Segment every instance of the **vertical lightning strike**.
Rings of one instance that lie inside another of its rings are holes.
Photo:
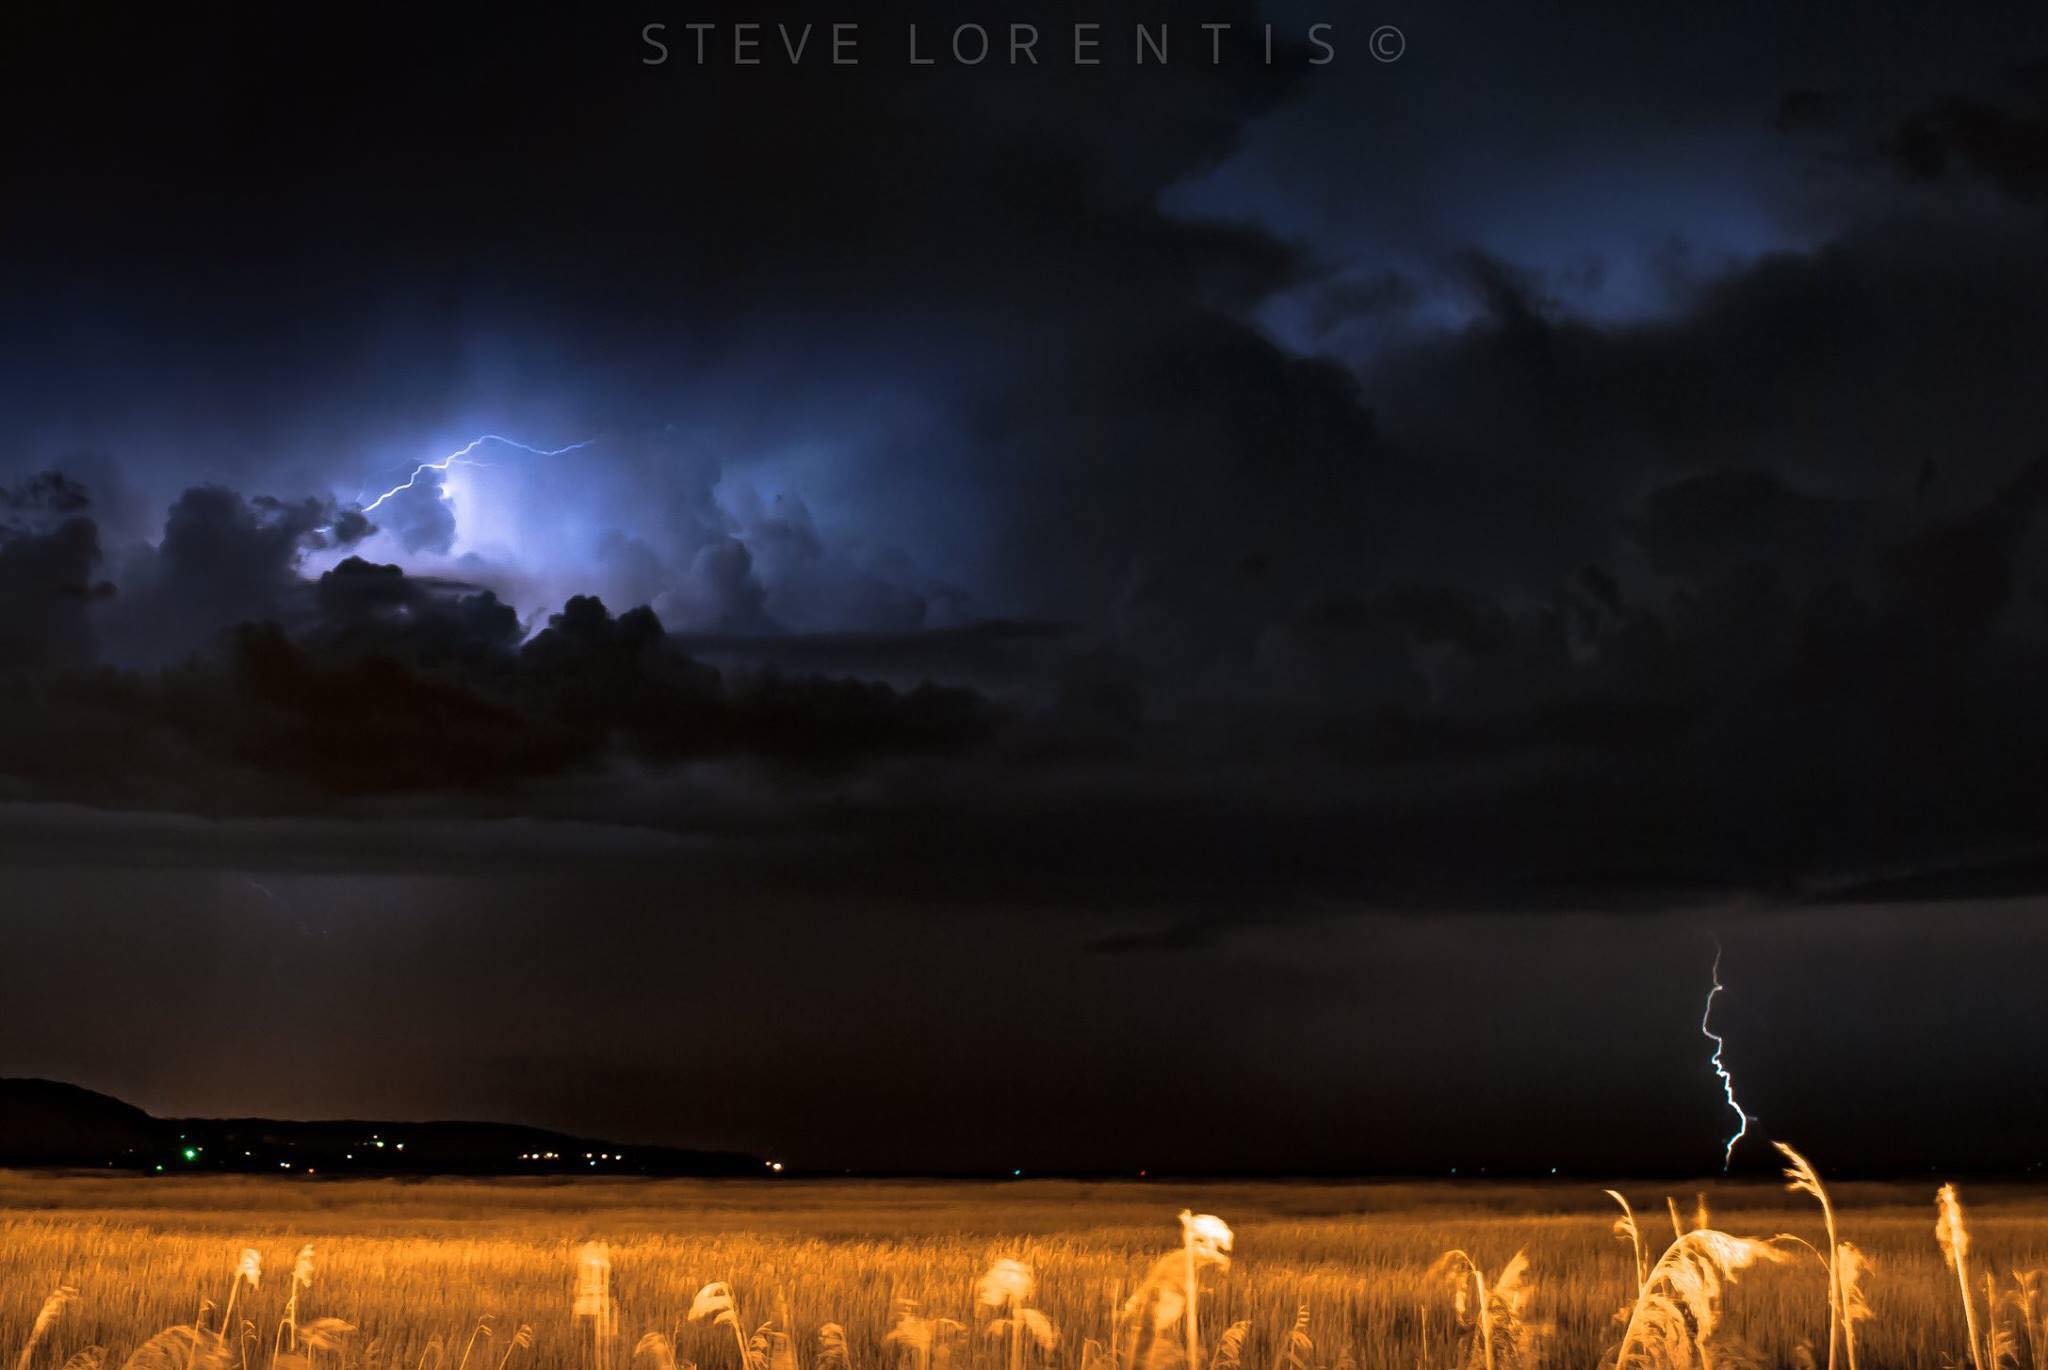
[[[1737,1117],[1739,1126],[1726,1140],[1724,1151],[1724,1172],[1730,1168],[1734,1146],[1745,1136],[1750,1122],[1755,1120],[1741,1106],[1736,1098],[1732,1076],[1723,1062],[1724,1039],[1709,1027],[1714,998],[1727,987],[1718,978],[1723,949],[1715,937],[1713,965],[1710,972],[1711,986],[1707,995],[1700,1026],[1701,1033],[1715,1045],[1710,1062],[1722,1085],[1727,1104]]]
[[[438,460],[419,464],[404,482],[385,491],[370,502],[361,505],[361,511],[366,514],[373,511],[386,501],[415,485],[420,477],[430,471],[444,472],[457,465],[482,466],[487,464],[469,459],[471,454],[484,443],[497,443],[539,456],[556,456],[588,446],[596,439],[585,440],[554,449],[540,449],[500,435],[487,433],[477,437],[456,451]]]

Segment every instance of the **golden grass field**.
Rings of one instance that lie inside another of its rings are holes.
[[[1610,1366],[1640,1280],[1630,1243],[1612,1230],[1620,1210],[1594,1183],[979,1183],[771,1181],[154,1179],[0,1171],[0,1364],[26,1346],[22,1367],[62,1367],[93,1345],[121,1367],[153,1333],[192,1321],[205,1300],[212,1329],[232,1293],[236,1336],[192,1336],[144,1367],[270,1363],[289,1297],[300,1326],[335,1318],[278,1364],[423,1368],[695,1364],[702,1370],[742,1370],[743,1336],[769,1323],[747,1370],[1027,1370],[1182,1364],[1185,1351],[1174,1279],[1184,1268],[1180,1210],[1217,1214],[1235,1231],[1232,1252],[1196,1272],[1200,1364],[1266,1370],[1485,1365],[1487,1331],[1496,1365]],[[1853,1348],[1862,1368],[1969,1365],[1971,1345],[1956,1274],[1935,1242],[1935,1181],[1832,1187],[1841,1236],[1869,1261]],[[1758,1261],[1715,1290],[1708,1365],[1792,1365],[1828,1362],[1830,1282],[1819,1252],[1780,1242],[1783,1260]],[[2035,1189],[1964,1187],[1980,1353],[2041,1370],[2042,1303],[2015,1300],[2013,1273],[2048,1266],[2048,1197]],[[1714,1228],[1743,1236],[1795,1235],[1826,1249],[1819,1205],[1772,1183],[1625,1184],[1654,1259],[1674,1237],[1666,1193],[1675,1194],[1688,1230],[1703,1186]],[[1004,1257],[1029,1265],[1036,1288],[978,1299],[978,1282]],[[1451,1248],[1471,1254],[1495,1308],[1486,1330],[1472,1318],[1471,1269],[1438,1261]],[[714,1316],[685,1320],[703,1285],[729,1282],[737,1317]],[[902,1299],[960,1325],[899,1324]],[[261,1278],[253,1287],[234,1278],[245,1247],[261,1253]],[[1631,1364],[1685,1364],[1669,1343],[1633,1357]],[[1519,1250],[1528,1255],[1527,1278],[1490,1288]],[[310,1285],[292,1280],[295,1257],[310,1243]],[[578,1259],[588,1242],[603,1242],[609,1270]],[[75,1289],[33,1335],[48,1295]],[[1148,1341],[1133,1330],[1134,1319],[1162,1330]],[[1134,1294],[1154,1302],[1120,1317]]]

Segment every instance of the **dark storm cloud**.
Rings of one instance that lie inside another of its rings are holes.
[[[366,42],[389,79],[323,90],[237,64],[216,102],[174,102],[166,122],[129,134],[86,118],[67,136],[98,158],[20,156],[37,175],[82,163],[128,195],[176,165],[180,193],[115,273],[186,279],[214,302],[176,327],[237,413],[268,414],[285,385],[353,388],[352,361],[384,339],[349,326],[306,330],[302,318],[336,319],[335,297],[390,298],[392,269],[429,270],[498,338],[577,334],[605,361],[566,372],[579,403],[642,418],[675,374],[725,377],[736,438],[777,434],[777,415],[809,413],[830,437],[850,410],[836,395],[905,374],[942,412],[927,434],[863,440],[881,483],[932,487],[908,525],[953,520],[944,491],[962,490],[999,515],[968,558],[991,607],[1078,609],[1116,642],[1073,665],[1033,658],[998,683],[1039,708],[1016,746],[1037,758],[1128,748],[1142,705],[1126,652],[1193,673],[1254,630],[1258,580],[1291,585],[1340,551],[1347,446],[1368,427],[1335,368],[1292,359],[1225,314],[1288,278],[1294,254],[1258,231],[1172,220],[1153,203],[1163,185],[1226,154],[1244,120],[1279,100],[1296,73],[1255,64],[1174,67],[1136,84],[1078,73],[940,73],[916,88],[871,67],[839,83],[612,69],[608,34],[587,29],[539,63],[516,22],[460,33],[411,28],[407,52],[391,53],[364,31],[320,32],[334,73]],[[653,639],[652,619],[606,616],[581,600],[519,651],[428,659],[445,618],[504,614],[425,605],[412,587],[345,563],[308,593],[302,557],[323,511],[255,505],[220,488],[179,494],[160,544],[133,552],[110,632],[122,661],[171,658],[242,620],[283,626],[238,628],[187,677],[125,676],[90,697],[106,716],[53,730],[101,760],[69,768],[50,735],[17,737],[26,792],[240,812],[273,799],[408,792],[441,768],[459,787],[531,781],[603,759],[668,760],[731,751],[810,768],[881,754],[953,751],[987,730],[979,705],[912,677],[968,639],[910,640],[913,629],[958,618],[973,595],[881,545],[853,548],[798,497],[715,499],[725,462],[630,438],[536,475],[559,482],[565,515],[611,493],[667,514],[658,530],[599,527],[589,572],[632,602],[724,635],[855,628],[879,635],[858,653],[904,689],[753,674],[724,693]],[[274,187],[261,225],[321,225],[292,264],[260,252],[222,277],[220,228],[244,244],[261,231],[233,186],[253,178]],[[446,546],[448,509],[428,478],[375,511],[403,547]],[[1288,500],[1264,497],[1257,449],[1286,453],[1332,514],[1320,530],[1292,527]],[[26,254],[51,273],[36,298],[64,300],[66,264],[104,230],[91,221],[32,228]],[[777,109],[744,140],[686,136],[752,106]],[[625,789],[583,800],[622,822],[660,821]],[[548,186],[506,214],[500,186],[531,186],[536,155],[552,168]],[[1213,480],[1200,515],[1179,532],[1159,514]],[[358,116],[346,141],[309,117],[338,99]],[[287,30],[253,19],[232,42],[289,46]],[[283,160],[249,128],[309,129]],[[377,396],[393,407],[434,376],[431,346],[424,369]],[[196,39],[157,33],[162,42],[138,82]],[[166,327],[136,291],[136,338]],[[355,149],[390,139],[404,158],[363,161]],[[804,824],[808,802],[793,798],[777,821]],[[482,87],[522,90],[518,101],[474,99]],[[59,220],[91,195],[51,196]],[[114,371],[112,355],[92,353],[87,375]]]
[[[400,45],[373,23],[316,28],[261,15],[159,31],[93,56],[119,69],[103,78],[144,101],[168,69],[215,68],[211,100],[170,100],[161,119],[136,129],[82,115],[59,148],[35,139],[13,153],[46,216],[23,227],[23,298],[62,316],[95,292],[122,293],[133,327],[52,353],[65,391],[108,391],[103,411],[144,410],[154,437],[174,403],[182,439],[194,408],[235,417],[215,446],[242,488],[306,488],[297,470],[243,448],[330,446],[359,416],[414,412],[458,395],[608,438],[574,460],[574,483],[539,469],[536,521],[577,527],[550,537],[569,565],[504,571],[547,578],[546,604],[592,587],[696,629],[894,630],[1071,606],[1140,552],[1074,546],[1075,517],[1130,518],[1072,508],[1104,449],[1075,444],[1087,425],[1201,421],[1169,387],[1121,398],[1107,377],[1078,414],[1062,393],[1074,378],[1128,353],[1137,367],[1177,365],[1189,330],[1225,347],[1217,310],[1251,302],[1296,269],[1294,253],[1258,231],[1171,219],[1154,203],[1161,188],[1226,156],[1241,128],[1303,76],[1299,64],[1177,62],[1132,81],[1130,68],[934,71],[908,83],[893,61],[833,72],[638,67],[634,29],[499,17],[481,27],[408,18]],[[733,473],[745,451],[818,442],[887,508],[882,532],[785,488],[712,497],[662,473],[677,508],[650,496],[648,464]],[[445,550],[465,512],[436,498],[429,478],[376,512],[402,551]],[[1034,520],[971,542],[941,528],[960,499],[996,507],[1027,498]],[[934,415],[922,432],[866,431],[858,408],[886,392],[911,395]],[[149,235],[114,248],[99,206],[159,190]],[[672,444],[637,453],[633,435],[675,424],[721,449],[706,465]],[[157,311],[149,282],[172,277],[209,302],[205,311]],[[169,390],[171,344],[199,372]],[[1022,420],[1013,442],[991,441],[991,425]],[[746,127],[747,138],[697,137],[707,127]],[[1249,31],[1249,6],[1216,11]],[[329,472],[340,489],[355,489],[361,471]],[[254,207],[236,187],[269,187]]]
[[[1860,878],[1877,861],[1948,865],[1962,846],[2026,840],[2040,732],[2012,685],[2040,667],[2042,557],[2030,468],[2048,424],[2034,379],[2048,297],[2032,226],[1900,197],[1817,247],[1725,270],[1673,267],[1675,310],[1622,323],[1576,317],[1556,274],[1455,245],[1440,276],[1351,268],[1255,225],[1167,216],[1160,192],[1216,167],[1306,80],[1294,67],[1015,72],[636,70],[598,26],[533,31],[512,17],[479,32],[427,26],[391,52],[369,31],[323,35],[322,81],[239,62],[215,101],[177,103],[162,128],[77,127],[102,190],[177,176],[183,196],[117,271],[217,288],[217,308],[179,323],[224,394],[373,390],[390,413],[449,380],[446,339],[475,334],[480,361],[609,433],[586,454],[524,468],[568,553],[549,567],[473,552],[460,587],[353,560],[308,580],[309,550],[370,537],[369,521],[323,502],[257,502],[218,485],[176,493],[160,540],[110,555],[118,595],[93,620],[117,662],[205,650],[194,677],[128,676],[101,705],[174,757],[132,795],[177,792],[168,771],[237,775],[175,805],[252,812],[270,773],[303,805],[420,794],[439,773],[466,801],[685,830],[718,801],[676,807],[660,776],[593,777],[722,755],[853,770],[846,791],[779,780],[749,823],[820,833],[817,880],[852,879],[836,851],[862,851],[867,881],[940,884],[969,869],[1146,908],[1183,899],[1256,918],[1268,904],[1648,902]],[[828,498],[746,481],[737,453],[822,439],[885,518],[832,521]],[[2028,125],[1939,112],[1912,125],[1956,167],[2017,187]],[[372,516],[401,550],[447,551],[470,514],[430,472]],[[1308,289],[1335,357],[1292,353],[1248,319],[1281,289]],[[80,194],[28,229],[27,260],[55,270],[98,232]],[[110,763],[55,783],[55,767],[17,766],[30,794],[109,800]],[[375,301],[423,333],[397,349],[417,375],[387,372],[383,335],[339,299]],[[228,35],[247,51],[292,51],[296,20],[268,15]],[[305,249],[226,264],[220,227],[242,244],[305,228]],[[895,388],[918,392],[929,423],[912,429],[861,404]],[[1341,361],[1341,341],[1392,316],[1396,341]],[[1791,100],[1800,132],[1830,135],[1829,100]],[[745,140],[685,134],[772,108]],[[1469,310],[1458,327],[1422,322],[1448,290]],[[73,175],[29,145],[19,156],[46,185]],[[914,693],[927,678],[972,687],[976,696]],[[442,333],[429,294],[470,320]],[[139,298],[135,337],[167,325]],[[159,35],[190,60],[206,35]]]
[[[866,631],[769,635],[696,633],[679,636],[680,644],[694,656],[707,661],[757,667],[764,665],[787,671],[850,674],[883,679],[936,678],[966,681],[989,693],[1003,693],[1046,676],[1056,663],[1068,660],[1078,631],[1070,624],[985,620],[960,627],[891,633]]]
[[[675,649],[653,612],[643,607],[615,616],[593,597],[574,597],[529,640],[515,613],[488,591],[409,578],[400,570],[350,557],[312,583],[296,583],[288,629],[272,619],[244,621],[173,669],[100,672],[25,686],[3,724],[11,783],[26,797],[232,814],[324,811],[350,801],[387,799],[419,792],[510,797],[524,783],[619,763],[662,765],[726,756],[757,756],[800,768],[837,768],[880,754],[944,753],[970,747],[989,730],[986,710],[972,692],[928,686],[901,693],[881,684],[757,673],[729,681]],[[218,491],[198,491],[181,502],[173,520],[214,516],[257,537],[240,548],[273,571],[290,561],[285,533]],[[192,569],[172,556],[177,572],[151,589],[161,597]]]
[[[2048,193],[2048,62],[2037,62],[2012,74],[2012,84],[2021,104],[1950,93],[1903,118],[1886,148],[1901,174],[1917,183],[1939,183],[1958,177],[1979,177],[2017,199],[2036,202]]]
[[[307,551],[353,545],[376,528],[359,510],[338,508],[333,501],[311,496],[289,501],[266,495],[250,497],[222,486],[199,486],[186,490],[168,510],[158,542],[133,546],[123,555],[115,580],[117,591],[105,621],[113,654],[120,659],[162,660],[205,642],[210,634],[247,620],[295,617],[305,598],[305,583],[298,568]]]
[[[305,811],[450,790],[455,812],[522,811],[712,837],[742,862],[762,834],[808,833],[817,848],[777,870],[819,887],[1059,894],[1110,916],[1157,920],[1172,944],[1231,922],[1354,907],[1639,907],[1754,891],[1789,895],[2032,842],[2042,731],[2016,685],[2040,673],[2042,551],[2033,471],[2048,413],[2031,381],[2048,299],[2033,233],[1997,216],[1919,212],[1909,199],[1813,252],[1785,252],[1693,283],[1669,316],[1605,324],[1571,315],[1540,274],[1476,250],[1450,268],[1473,321],[1412,332],[1354,367],[1289,352],[1245,320],[1246,308],[1310,276],[1305,254],[1256,228],[1172,219],[1155,206],[1159,189],[1226,156],[1244,123],[1286,96],[1289,73],[1188,68],[1153,83],[938,72],[926,87],[863,84],[831,120],[814,83],[777,85],[796,110],[745,150],[691,142],[669,177],[601,179],[674,119],[736,89],[665,73],[611,92],[612,138],[567,113],[595,150],[520,219],[528,243],[587,245],[578,199],[601,198],[665,227],[611,244],[637,304],[580,259],[516,280],[493,225],[457,255],[510,298],[620,343],[613,396],[715,335],[741,357],[773,335],[826,393],[899,366],[937,403],[935,428],[852,452],[856,469],[945,490],[922,514],[973,524],[981,607],[1015,608],[1017,624],[933,628],[941,579],[836,539],[801,493],[724,492],[727,461],[672,437],[626,437],[535,474],[568,511],[617,489],[663,515],[646,531],[598,521],[586,573],[626,614],[574,598],[536,636],[489,586],[521,573],[478,557],[469,587],[351,560],[308,582],[306,549],[368,531],[345,510],[196,489],[178,497],[159,545],[133,553],[102,625],[111,643],[153,627],[188,649],[244,622],[187,677],[128,676],[96,695],[115,764],[13,766],[24,795],[254,813],[280,790]],[[467,116],[423,92],[435,115],[401,177],[429,227],[455,211],[437,182]],[[445,546],[458,513],[434,472],[375,511],[404,545]],[[1324,320],[1411,309],[1428,292],[1397,273],[1332,280]],[[340,147],[313,146],[287,192],[321,199],[365,173]],[[736,431],[788,437],[796,420],[751,360],[730,374],[758,406]],[[720,215],[687,215],[675,187],[690,176],[736,187]],[[663,771],[712,759],[766,762],[781,778]],[[861,195],[843,149],[858,145],[891,195]],[[403,237],[428,255],[456,249],[416,224]],[[856,341],[879,348],[872,373],[847,360]],[[857,301],[880,312],[865,332],[842,316]]]
[[[106,596],[113,587],[96,576],[102,559],[97,527],[84,512],[91,503],[85,488],[57,473],[43,473],[15,487],[0,486],[0,669],[76,667],[91,663],[97,651],[89,613],[90,601]]]

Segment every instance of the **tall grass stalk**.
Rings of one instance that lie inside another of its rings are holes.
[[[62,1315],[64,1308],[78,1297],[77,1290],[74,1286],[59,1286],[44,1300],[16,1362],[16,1370],[27,1370],[36,1347]]]
[[[1973,1296],[1969,1284],[1967,1261],[1970,1239],[1958,1193],[1951,1182],[1942,1186],[1937,1193],[1937,1213],[1936,1238],[1948,1266],[1955,1272],[1963,1305],[1970,1356],[1974,1370],[1987,1370],[1984,1348],[1981,1342]]]
[[[1634,1213],[1627,1199],[1618,1191],[1609,1189],[1604,1192],[1620,1206],[1623,1216],[1615,1221],[1612,1229],[1616,1236],[1627,1239],[1632,1247],[1636,1295],[1640,1296],[1643,1287],[1647,1282],[1649,1269],[1645,1244]]]
[[[1780,1261],[1784,1255],[1769,1241],[1734,1236],[1714,1229],[1696,1229],[1677,1238],[1653,1267],[1631,1310],[1613,1363],[1615,1370],[1713,1364],[1712,1336],[1722,1317],[1722,1294],[1738,1272],[1761,1260]]]
[[[1836,1370],[1838,1349],[1845,1351],[1847,1370],[1856,1370],[1852,1320],[1849,1307],[1849,1293],[1844,1280],[1845,1254],[1861,1274],[1861,1263],[1852,1247],[1846,1251],[1839,1239],[1835,1212],[1830,1198],[1816,1170],[1806,1158],[1788,1144],[1777,1142],[1775,1146],[1789,1162],[1784,1172],[1789,1192],[1808,1194],[1821,1205],[1827,1245],[1825,1256],[1828,1282],[1829,1332],[1827,1370]]]
[[[717,1280],[698,1289],[685,1320],[693,1323],[708,1322],[714,1327],[723,1326],[731,1331],[738,1354],[738,1370],[752,1370],[752,1358],[738,1310],[736,1298],[730,1284]]]

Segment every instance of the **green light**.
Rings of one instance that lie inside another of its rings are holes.
[[[196,1160],[199,1153],[197,1149],[192,1147],[185,1147],[182,1154],[185,1160],[189,1162]]]

